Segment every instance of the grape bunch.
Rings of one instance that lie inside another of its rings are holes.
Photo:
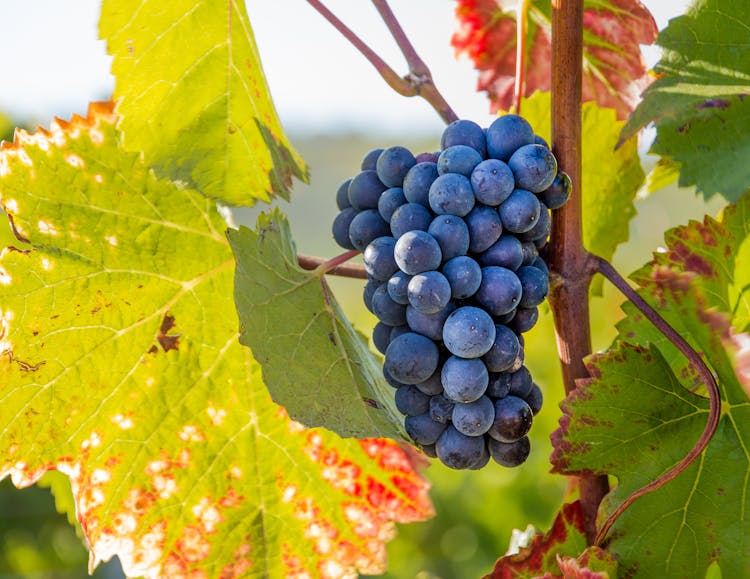
[[[486,130],[470,120],[453,121],[442,134],[440,152],[415,155],[402,146],[371,150],[363,159],[360,172],[340,185],[335,199],[340,210],[332,225],[333,237],[342,248],[362,250],[368,281],[364,289],[364,303],[379,320],[373,330],[373,344],[384,356],[383,377],[395,388],[395,405],[405,417],[405,430],[424,452],[454,469],[479,469],[491,459],[508,468],[523,463],[531,452],[527,434],[542,405],[542,393],[524,364],[524,333],[536,325],[539,307],[548,293],[548,267],[538,253],[550,237],[550,210],[562,207],[570,194],[570,182],[547,145],[521,116],[509,114],[497,118]]]

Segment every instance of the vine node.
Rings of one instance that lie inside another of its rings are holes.
[[[706,425],[701,435],[688,453],[674,466],[655,480],[630,494],[608,517],[599,529],[595,539],[595,545],[601,545],[615,521],[621,516],[623,512],[639,498],[662,487],[688,468],[693,462],[706,449],[714,434],[720,418],[721,408],[720,394],[715,377],[698,352],[653,308],[636,292],[607,260],[589,253],[588,258],[592,273],[600,273],[618,289],[687,359],[703,380],[706,386],[709,398],[709,413]]]

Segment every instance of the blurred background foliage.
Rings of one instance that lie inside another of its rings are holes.
[[[513,528],[523,530],[530,524],[545,531],[566,496],[566,478],[549,474],[550,434],[556,427],[560,412],[557,404],[563,397],[550,309],[544,308],[538,325],[526,335],[526,363],[545,394],[545,404],[531,431],[532,455],[519,469],[504,469],[494,464],[478,472],[457,472],[435,463],[424,472],[433,485],[431,494],[437,513],[435,519],[422,523],[400,526],[398,537],[388,545],[389,579],[462,579],[478,577],[490,571],[496,558],[506,553]],[[48,487],[53,484],[58,502],[72,500],[66,477],[52,473],[41,484],[19,492],[7,479],[0,483],[0,578],[65,579],[87,577],[88,554],[74,526],[58,513]],[[337,211],[334,199],[339,183],[357,172],[361,158],[371,148],[402,144],[417,152],[436,150],[441,129],[436,121],[434,141],[412,142],[407,138],[385,142],[373,136],[349,135],[292,137],[292,141],[311,168],[311,185],[296,184],[292,204],[279,202],[280,208],[288,214],[300,252],[329,257],[341,252],[330,236],[330,225]],[[665,229],[718,211],[722,202],[705,203],[688,190],[679,190],[671,186],[637,200],[638,214],[630,226],[630,241],[619,248],[614,261],[620,271],[627,274],[643,264],[661,243]],[[592,299],[593,350],[605,349],[614,337],[614,325],[620,318],[620,296],[605,284],[604,296]],[[361,303],[362,283],[356,280],[333,278],[330,283],[353,324],[367,334],[376,321]],[[268,208],[264,205],[234,212],[240,223],[252,225],[258,212]],[[119,566],[115,560],[98,568],[94,577],[123,577]],[[12,123],[0,114],[0,135],[5,139],[12,138]],[[7,226],[0,228],[0,247],[15,241]]]

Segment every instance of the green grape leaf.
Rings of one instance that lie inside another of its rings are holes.
[[[750,167],[745,161],[750,155],[750,71],[750,7],[749,3],[727,0],[705,0],[693,4],[688,13],[672,20],[656,41],[665,50],[654,70],[658,78],[644,93],[642,102],[634,112],[623,130],[623,138],[629,138],[649,122],[654,121],[657,127],[657,136],[651,151],[679,164],[679,186],[696,186],[698,192],[709,198],[718,193],[733,202],[750,187]]]
[[[275,401],[285,407],[292,418],[308,426],[324,426],[343,436],[384,436],[409,441],[403,427],[403,417],[395,407],[393,389],[385,382],[380,365],[368,349],[366,341],[354,330],[342,312],[323,277],[300,269],[288,222],[277,210],[269,215],[260,214],[256,231],[244,228],[227,232],[236,258],[235,298],[241,323],[241,342],[249,347],[262,365],[264,379]]]
[[[157,179],[138,154],[122,152],[111,105],[93,105],[87,119],[56,121],[51,130],[34,134],[20,133],[14,145],[0,148],[0,203],[12,221],[17,240],[0,258],[0,479],[9,477],[19,489],[33,484],[51,469],[69,476],[77,515],[91,553],[91,566],[117,555],[128,577],[216,577],[347,576],[385,571],[385,542],[395,535],[395,523],[421,520],[432,514],[425,481],[416,473],[411,452],[386,439],[344,440],[327,431],[306,429],[270,400],[257,363],[239,342],[233,294],[234,260],[215,203],[197,191]]]
[[[624,122],[616,120],[614,110],[600,108],[594,101],[583,104],[582,133],[582,185],[584,244],[588,250],[607,259],[611,259],[618,245],[628,240],[629,232],[629,221],[637,214],[633,202],[637,193],[645,178],[637,150],[637,140],[633,138],[624,143],[619,149],[615,149],[620,131]],[[551,105],[550,93],[538,92],[522,102],[523,115],[534,127],[535,132],[546,139],[550,139]]]
[[[206,195],[231,205],[250,205],[256,200],[268,201],[274,194],[288,199],[292,176],[306,180],[307,169],[284,135],[270,96],[243,0],[180,0],[166,3],[154,0],[136,3],[122,0],[104,0],[98,29],[113,58],[112,71],[116,79],[115,92],[124,144],[128,150],[143,152],[147,163],[161,176],[183,181]]]

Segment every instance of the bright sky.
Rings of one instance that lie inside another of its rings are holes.
[[[249,14],[276,106],[283,123],[290,130],[326,133],[356,130],[391,133],[434,132],[441,121],[422,99],[401,97],[391,90],[370,66],[305,0],[247,0]],[[68,117],[73,113],[85,113],[87,102],[107,98],[114,86],[103,42],[97,39],[98,0],[27,0],[21,1],[0,0],[0,20],[4,25],[0,40],[1,68],[0,109],[16,117],[46,124],[52,116]],[[454,0],[392,0],[391,6],[423,59],[431,67],[435,82],[458,115],[487,125],[490,121],[486,97],[474,91],[476,75],[467,59],[456,60],[449,40],[455,28]],[[401,74],[406,72],[405,63],[373,6],[366,0],[329,0],[325,3]],[[688,0],[646,0],[660,28],[685,9]],[[652,48],[646,58],[652,64],[658,53]]]

